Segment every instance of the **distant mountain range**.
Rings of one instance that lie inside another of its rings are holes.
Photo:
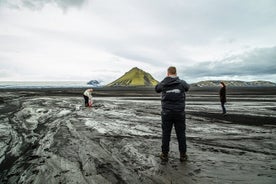
[[[250,81],[252,82],[240,81],[230,80],[228,81],[222,81],[227,85],[225,86],[240,87],[265,87],[265,86],[269,87],[276,86],[276,83],[275,83],[268,81]],[[220,85],[221,80],[208,80],[206,81],[202,81],[195,83],[192,84],[192,86],[203,87],[215,87]]]
[[[86,83],[89,85],[91,85],[91,87],[98,87],[103,86],[100,84],[102,83],[96,80],[90,80],[90,81]]]
[[[129,71],[127,72],[122,76],[116,80],[107,85],[108,86],[118,87],[135,86],[154,86],[159,83],[158,82],[158,81],[153,78],[152,75],[136,67],[134,67]]]
[[[106,86],[111,87],[121,87],[140,86],[154,86],[158,84],[158,81],[152,77],[152,75],[136,67],[134,67],[119,78],[116,80],[106,85]],[[224,80],[226,81],[222,81],[227,85],[225,86],[238,87],[260,87],[264,86],[271,87],[276,86],[276,83],[275,83],[268,81],[250,81],[252,82],[233,80]],[[221,80],[205,80],[207,81],[202,81],[195,83],[191,84],[192,86],[199,87],[215,87],[219,86]],[[90,87],[98,87],[102,86],[101,82],[100,82],[96,80],[92,80],[87,83],[87,84],[92,86]]]

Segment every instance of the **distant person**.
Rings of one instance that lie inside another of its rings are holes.
[[[163,81],[156,85],[155,90],[158,93],[162,92],[162,100],[161,98],[162,108],[161,116],[162,120],[162,152],[160,156],[161,160],[167,162],[168,158],[170,142],[171,132],[173,125],[174,125],[177,137],[179,147],[180,157],[181,162],[185,161],[188,158],[186,154],[187,149],[186,146],[186,135],[185,130],[186,132],[185,115],[185,92],[188,91],[190,86],[183,80],[181,80],[177,77],[176,68],[172,66],[167,69],[167,77],[165,77]]]
[[[85,102],[85,107],[92,107],[92,103],[93,103],[92,99],[92,95],[93,89],[91,88],[86,90],[85,90],[83,94],[83,95]]]
[[[226,115],[226,110],[225,106],[226,100],[226,86],[224,82],[220,82],[220,85],[221,87],[219,92],[221,105],[223,113],[221,114]]]

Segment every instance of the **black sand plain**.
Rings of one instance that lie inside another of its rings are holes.
[[[187,93],[186,110],[186,131],[189,160],[183,163],[179,162],[177,141],[174,132],[172,133],[170,159],[168,163],[163,166],[160,162],[159,157],[161,142],[160,94],[156,94],[152,88],[96,88],[94,94],[94,104],[92,108],[85,108],[83,104],[82,88],[24,89],[8,89],[0,91],[0,183],[121,183],[185,183],[189,184],[208,183],[224,183],[275,184],[276,182],[276,87],[237,87],[228,89],[227,116],[222,116],[218,96],[218,88],[200,88],[194,87]]]

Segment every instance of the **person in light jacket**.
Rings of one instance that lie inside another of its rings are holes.
[[[85,107],[91,107],[92,105],[92,95],[93,89],[91,88],[86,90],[85,90],[83,94],[83,95],[85,102]]]
[[[156,85],[155,90],[158,93],[162,92],[162,97],[161,101],[162,107],[161,117],[162,121],[162,147],[161,145],[162,152],[160,157],[163,162],[168,162],[168,157],[170,141],[172,127],[174,126],[176,132],[178,143],[180,155],[180,162],[187,160],[186,150],[187,152],[186,143],[186,135],[185,130],[186,132],[185,115],[185,92],[189,90],[190,86],[185,81],[178,78],[176,74],[176,68],[172,66],[167,69],[167,77],[165,77],[163,81]]]

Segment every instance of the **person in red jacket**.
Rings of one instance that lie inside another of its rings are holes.
[[[224,82],[220,82],[220,85],[221,87],[219,92],[221,105],[223,113],[221,114],[225,115],[226,113],[225,102],[226,104],[226,86]]]

